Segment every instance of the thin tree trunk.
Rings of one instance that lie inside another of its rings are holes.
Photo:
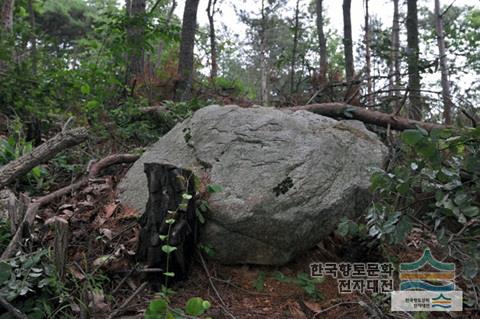
[[[33,1],[35,0],[28,0],[28,11],[30,23],[31,31],[31,48],[32,68],[32,72],[35,76],[37,73],[37,66],[38,62],[37,55],[37,42],[35,30],[36,30],[36,26],[35,13],[33,7]]]
[[[171,19],[173,15],[175,9],[177,5],[177,4],[176,0],[173,0],[169,11],[167,17],[165,24],[165,28],[169,28]],[[161,58],[165,47],[165,42],[161,39],[159,44],[157,53],[158,59],[157,67],[160,66],[161,62]]]
[[[1,10],[1,27],[3,31],[7,33],[11,33],[13,29],[13,11],[14,13],[15,0],[3,0],[3,4]]]
[[[394,96],[394,109],[398,111],[400,104],[399,92],[400,86],[400,59],[399,55],[400,49],[399,32],[400,34],[399,15],[399,0],[393,0],[394,5],[394,9],[392,31],[392,46],[390,66],[390,73],[389,77],[390,85],[390,91]]]
[[[347,81],[351,81],[354,77],[354,71],[353,49],[352,47],[353,43],[352,39],[351,18],[350,14],[351,4],[351,0],[343,0],[343,10],[344,32],[344,40],[343,38],[345,61],[345,67],[346,77]]]
[[[451,117],[452,103],[449,83],[448,79],[449,75],[448,71],[446,54],[445,49],[445,43],[443,25],[443,18],[440,11],[440,0],[435,0],[435,10],[436,26],[437,40],[439,52],[440,65],[441,75],[442,95],[444,104],[444,111],[443,113],[445,124],[449,125],[452,121]]]
[[[371,60],[370,41],[369,18],[369,1],[365,0],[365,36],[364,40],[365,44],[366,71],[367,81],[368,103],[369,106],[375,106],[374,94],[372,94],[372,88],[371,65]]]
[[[415,120],[421,120],[422,114],[422,104],[420,92],[421,88],[419,66],[419,46],[418,27],[417,4],[417,0],[407,0],[407,18],[406,22],[407,34],[407,46],[408,44],[407,52],[408,72],[409,74],[408,79],[410,91],[410,102],[408,111],[409,117]]]
[[[209,0],[207,10],[207,14],[209,22],[209,31],[210,43],[211,69],[210,76],[212,83],[213,83],[218,74],[217,57],[216,38],[215,31],[214,16],[216,12],[216,7],[217,0]]]
[[[183,18],[178,68],[178,74],[179,78],[175,86],[175,95],[174,97],[176,101],[185,101],[190,99],[192,94],[193,67],[194,65],[194,50],[196,27],[196,23],[199,0],[186,0]]]
[[[319,42],[320,58],[320,75],[325,82],[327,71],[328,65],[328,61],[326,44],[326,40],[323,28],[324,21],[323,16],[323,0],[316,0],[316,21],[318,37]]]
[[[261,45],[260,49],[261,59],[261,104],[264,106],[268,106],[269,102],[268,81],[267,74],[268,76],[268,70],[266,52],[266,43],[267,39],[266,32],[266,28],[267,18],[265,10],[265,0],[262,0],[261,15],[261,22],[260,37]]]
[[[134,80],[138,77],[140,77],[144,74],[145,60],[144,46],[145,26],[143,22],[146,14],[146,0],[132,0],[130,1],[126,1],[127,7],[127,12],[129,19],[129,24],[127,28],[127,34],[130,46],[130,51],[128,55],[128,62],[129,64],[127,72],[127,85],[132,85]]]
[[[290,93],[293,94],[295,89],[294,85],[295,71],[295,66],[298,43],[299,31],[299,13],[300,15],[299,8],[299,0],[297,0],[296,5],[294,23],[294,32],[293,43],[292,54],[290,70]]]

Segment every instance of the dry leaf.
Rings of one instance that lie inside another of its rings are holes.
[[[321,311],[322,310],[321,306],[317,303],[305,301],[302,302],[306,305],[304,306],[308,307],[311,311],[312,309],[312,312],[317,313]]]
[[[118,204],[113,203],[106,205],[104,208],[105,216],[106,218],[110,218],[116,211],[118,207]]]

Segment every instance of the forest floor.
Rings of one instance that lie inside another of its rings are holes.
[[[103,292],[86,298],[89,302],[88,309],[93,318],[108,318],[114,314],[113,318],[141,318],[150,301],[154,300],[156,293],[152,288],[141,284],[146,280],[146,274],[139,271],[134,259],[139,231],[137,211],[122,207],[116,198],[115,185],[129,167],[124,165],[92,181],[86,187],[43,210],[38,219],[39,240],[43,246],[53,245],[54,231],[46,226],[52,218],[63,218],[69,222],[71,234],[68,251],[68,279],[79,287],[102,286]],[[309,264],[313,262],[331,262],[319,246],[300,256],[287,265],[280,267],[253,266],[249,265],[225,266],[211,260],[203,261],[195,257],[189,279],[172,287],[176,293],[171,297],[171,307],[183,308],[187,300],[192,297],[200,297],[211,302],[212,306],[205,314],[213,318],[278,318],[293,319],[316,318],[383,318],[390,313],[390,301],[387,295],[339,294],[336,279],[328,278],[315,285],[318,293],[315,299],[299,282],[278,279],[279,272],[287,278],[294,278],[302,273],[309,274]],[[414,261],[421,255],[422,251],[417,245],[421,236],[413,234],[408,240],[409,250],[397,246],[388,254],[396,256],[399,261]],[[465,312],[460,316],[453,315],[447,318],[480,318],[478,314]],[[147,278],[149,282],[154,281],[155,275],[150,273]],[[80,306],[73,305],[74,311],[81,312]],[[442,255],[442,251],[434,250],[434,254]],[[410,318],[399,314],[396,318]],[[437,315],[430,318],[442,318]]]

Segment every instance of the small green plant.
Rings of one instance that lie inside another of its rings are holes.
[[[311,298],[316,299],[321,299],[322,297],[321,292],[317,290],[317,284],[321,283],[324,279],[320,277],[316,278],[310,277],[307,273],[301,272],[296,275],[296,277],[290,277],[285,275],[279,271],[274,272],[274,278],[280,282],[291,283],[295,284],[304,289],[304,290]]]
[[[168,298],[164,298],[158,299],[151,301],[145,313],[144,319],[184,319],[187,315],[189,319],[190,318],[201,318],[204,314],[211,306],[210,302],[199,297],[194,297],[189,299],[183,309],[170,307]]]

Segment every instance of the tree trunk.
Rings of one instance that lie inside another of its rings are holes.
[[[366,67],[367,85],[368,99],[367,97],[368,102],[368,106],[374,106],[375,104],[374,95],[372,91],[372,87],[371,66],[371,58],[370,41],[369,18],[369,4],[368,0],[365,0],[365,36],[364,40],[365,44],[365,51]]]
[[[195,248],[197,237],[197,219],[195,211],[195,197],[194,176],[192,172],[167,164],[145,163],[145,171],[148,182],[149,196],[145,211],[139,221],[141,229],[137,253],[137,260],[146,262],[148,268],[160,268],[164,274],[167,272],[175,274],[174,281],[186,279]],[[164,250],[165,245],[172,246],[177,249],[169,253]],[[165,274],[165,283],[167,287],[169,276]],[[162,278],[156,274],[154,278]]]
[[[215,79],[218,73],[217,58],[216,39],[215,33],[214,16],[216,12],[216,7],[217,0],[209,0],[207,8],[207,14],[209,22],[209,32],[210,44],[211,68],[210,77],[213,84]]]
[[[323,27],[324,22],[323,15],[323,0],[316,0],[316,21],[318,37],[319,42],[320,58],[320,75],[326,83],[326,78],[328,65],[328,61],[326,44],[326,40]]]
[[[33,1],[35,0],[28,0],[28,11],[30,23],[31,31],[30,42],[31,40],[31,47],[32,67],[32,71],[33,75],[37,75],[37,63],[38,65],[37,58],[37,47],[36,30],[36,26],[35,13],[33,7]]]
[[[175,86],[175,92],[174,97],[176,101],[185,101],[190,99],[192,94],[193,69],[194,65],[194,50],[196,27],[196,23],[199,0],[186,0],[183,18],[178,68],[178,74],[179,78]]]
[[[448,79],[449,75],[448,70],[447,63],[443,25],[443,18],[440,11],[440,0],[435,0],[435,10],[436,26],[437,40],[439,52],[440,67],[441,73],[442,96],[444,104],[444,111],[443,113],[445,124],[449,125],[452,121],[451,116],[452,104],[450,89],[450,85]]]
[[[400,85],[400,59],[399,55],[400,49],[400,45],[399,36],[400,32],[399,19],[399,14],[398,10],[399,6],[399,0],[393,0],[394,6],[393,20],[392,29],[392,46],[390,66],[389,68],[390,70],[389,80],[390,92],[389,94],[394,96],[394,109],[398,110],[400,106],[400,97],[399,93]]]
[[[268,77],[268,62],[266,54],[266,45],[267,37],[266,33],[267,25],[267,18],[265,8],[265,0],[262,0],[261,7],[261,19],[260,38],[261,44],[260,42],[261,74],[261,104],[264,106],[268,106],[269,102]]]
[[[145,61],[144,44],[145,28],[146,6],[146,0],[132,0],[130,1],[126,1],[127,7],[127,14],[129,19],[127,30],[127,34],[129,45],[127,79],[127,84],[132,86],[136,78],[142,77],[144,73]]]
[[[15,3],[15,0],[3,0],[3,4],[1,10],[1,27],[4,33],[11,33],[13,29],[13,15]]]
[[[177,5],[177,4],[176,0],[173,0],[169,11],[167,17],[165,24],[165,28],[169,28],[171,19],[173,15],[175,9]],[[163,52],[165,45],[165,43],[161,38],[159,44],[157,54],[158,58],[158,62],[156,65],[156,67],[160,66]]]
[[[419,66],[419,46],[418,27],[417,4],[417,0],[407,0],[407,17],[406,21],[407,35],[407,44],[408,46],[407,51],[408,73],[409,73],[408,80],[410,92],[409,107],[408,109],[409,117],[415,120],[421,120],[422,116],[422,104],[420,92],[421,88]]]
[[[295,87],[294,83],[295,73],[295,63],[297,51],[298,44],[299,30],[300,27],[299,22],[299,13],[300,15],[299,8],[299,0],[297,0],[296,4],[294,22],[294,32],[293,43],[292,54],[290,70],[290,93],[293,94],[294,92]]]
[[[353,80],[354,76],[354,72],[353,47],[352,35],[351,22],[350,10],[351,6],[351,0],[343,0],[343,10],[344,32],[344,37],[343,42],[344,46],[345,66],[346,79],[349,81]]]

